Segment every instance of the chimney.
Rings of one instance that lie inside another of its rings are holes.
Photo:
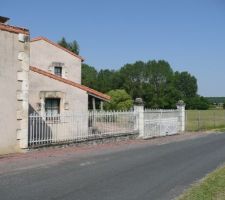
[[[11,19],[6,17],[0,16],[0,17],[0,23],[7,24],[7,22]]]

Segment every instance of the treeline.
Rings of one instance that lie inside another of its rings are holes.
[[[161,60],[157,61],[153,60],[146,62],[138,61],[132,64],[126,64],[118,70],[111,70],[107,69],[98,71],[93,67],[86,64],[82,64],[82,84],[108,94],[113,97],[111,103],[104,105],[110,109],[128,109],[131,105],[132,100],[140,96],[144,101],[146,108],[175,108],[177,101],[181,99],[185,101],[187,109],[208,109],[210,104],[206,98],[202,97],[197,94],[198,87],[196,78],[187,72],[174,72],[168,62]],[[68,43],[64,37],[57,43],[60,45],[77,54],[79,54],[79,45],[76,40]]]
[[[144,100],[145,107],[150,108],[162,108],[164,109],[175,108],[177,101],[181,99],[185,101],[187,109],[209,109],[209,103],[207,99],[198,95],[197,92],[198,88],[197,84],[197,80],[194,76],[187,72],[180,72],[176,71],[174,72],[169,63],[163,60],[157,61],[153,60],[148,62],[138,61],[132,64],[127,64],[122,67],[118,70],[101,69],[100,71],[96,71],[95,67],[84,64],[82,66],[82,84],[102,92],[107,93],[112,93],[112,90],[121,89],[126,91],[131,97],[133,99],[140,97]]]
[[[225,97],[206,97],[206,98],[211,104],[215,104],[224,103],[225,101]]]

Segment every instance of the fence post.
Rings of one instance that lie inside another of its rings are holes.
[[[177,104],[176,104],[178,112],[178,116],[179,130],[180,131],[182,132],[185,131],[185,105],[184,101],[180,100],[179,100]]]
[[[137,120],[136,124],[138,125],[139,137],[144,137],[144,107],[143,102],[141,98],[136,98],[134,104],[134,112],[137,113]]]

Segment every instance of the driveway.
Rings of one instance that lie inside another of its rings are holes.
[[[178,195],[192,183],[201,178],[220,165],[225,162],[225,134],[212,134],[193,136],[193,134],[187,137],[177,136],[164,137],[160,139],[131,141],[122,142],[92,146],[57,148],[51,148],[38,151],[33,151],[25,154],[15,155],[7,157],[0,157],[0,199],[5,200],[24,199],[22,200],[43,199],[55,199],[60,200],[64,199],[89,200],[137,200],[172,199]]]

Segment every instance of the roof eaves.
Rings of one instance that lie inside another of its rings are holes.
[[[80,89],[86,91],[88,93],[98,97],[102,99],[107,101],[111,99],[111,97],[107,95],[95,90],[83,85],[76,83],[72,81],[55,75],[39,68],[32,66],[30,66],[30,70],[32,71],[40,74],[53,79],[64,83]]]
[[[0,23],[0,30],[6,31],[14,33],[18,33],[16,34],[20,33],[24,34],[29,35],[29,30],[25,28],[13,26],[5,24]]]

